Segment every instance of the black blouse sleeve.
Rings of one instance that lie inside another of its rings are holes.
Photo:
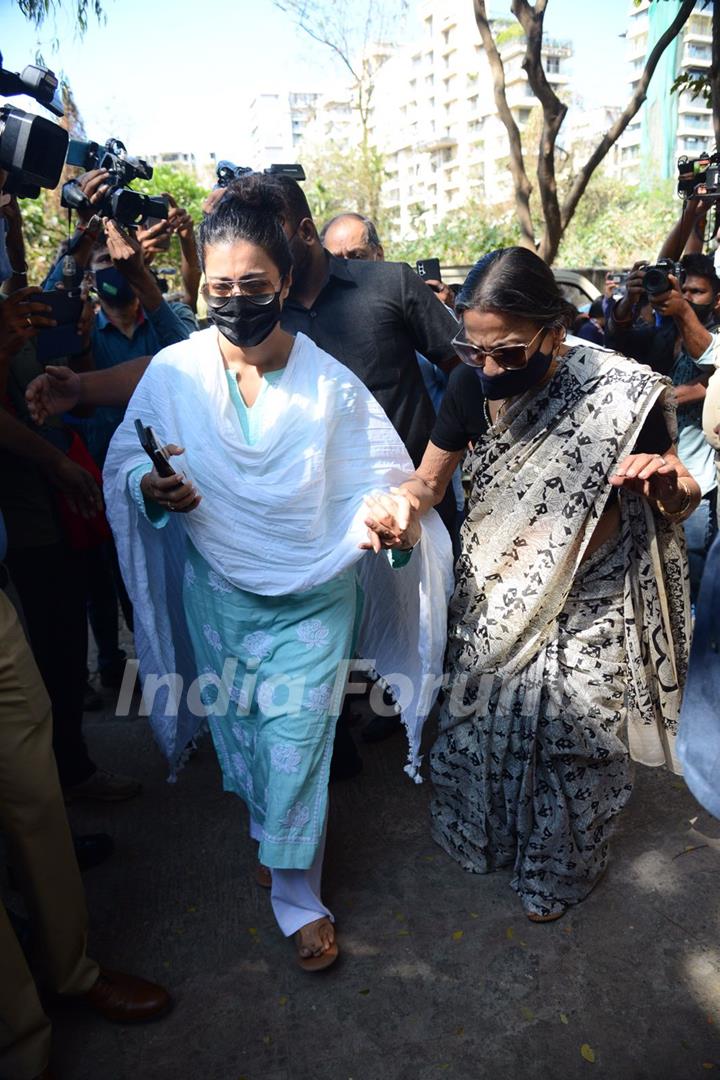
[[[464,364],[459,364],[450,374],[447,388],[434,426],[430,438],[433,444],[444,451],[455,452],[466,450],[468,443],[476,443],[487,431],[487,426],[484,409],[484,397],[479,380],[474,370]]]
[[[655,404],[651,410],[639,434],[633,453],[638,454],[642,453],[649,454],[663,454],[670,450],[672,443],[665,420],[663,408],[660,404]]]

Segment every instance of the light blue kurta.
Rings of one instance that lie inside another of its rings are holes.
[[[312,863],[322,835],[327,809],[329,770],[341,694],[333,693],[337,680],[344,685],[343,661],[352,656],[359,605],[355,574],[352,569],[305,592],[284,596],[259,595],[239,589],[213,570],[189,540],[183,594],[186,619],[203,688],[200,697],[210,712],[208,721],[223,775],[224,788],[241,796],[262,832],[259,857],[266,866],[287,869],[307,869]],[[280,379],[282,371],[265,373],[263,386],[254,405],[249,409],[240,395],[234,375],[228,371],[228,386],[247,442],[254,445],[261,430],[267,386]],[[138,486],[145,467],[131,475],[130,488],[143,513],[159,527],[168,516],[155,505],[145,503]],[[408,559],[393,559],[398,566]]]

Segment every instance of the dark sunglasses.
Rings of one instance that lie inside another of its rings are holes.
[[[464,325],[452,341],[453,348],[463,362],[471,367],[484,368],[486,357],[491,357],[496,364],[505,370],[518,370],[527,366],[531,348],[539,336],[545,333],[550,327],[542,327],[528,344],[502,346],[490,351],[466,339]]]

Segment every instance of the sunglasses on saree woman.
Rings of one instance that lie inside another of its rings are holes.
[[[487,357],[491,358],[497,365],[505,370],[517,370],[526,367],[534,345],[538,338],[547,331],[548,327],[541,328],[529,343],[501,346],[495,349],[487,349],[467,340],[464,325],[452,341],[453,348],[463,362],[472,367],[483,368]]]

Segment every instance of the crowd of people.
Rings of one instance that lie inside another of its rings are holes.
[[[87,916],[79,871],[112,854],[112,837],[71,835],[63,806],[80,800],[121,801],[141,795],[141,784],[92,760],[83,735],[83,715],[122,685],[128,659],[119,642],[120,619],[132,633],[143,688],[142,705],[174,776],[208,728],[226,789],[242,798],[259,855],[253,871],[303,971],[327,969],[340,955],[334,918],[321,893],[330,783],[352,778],[362,767],[351,727],[352,694],[369,696],[368,742],[407,734],[407,775],[419,782],[428,732],[433,838],[461,867],[476,874],[511,866],[511,885],[532,923],[551,922],[590,895],[607,867],[612,826],[633,792],[633,762],[683,771],[695,795],[719,817],[720,726],[711,687],[719,680],[713,603],[718,585],[717,452],[720,447],[720,279],[702,247],[704,202],[691,198],[660,254],[672,263],[657,291],[645,257],[582,313],[567,301],[550,268],[528,248],[497,249],[476,262],[459,292],[386,259],[374,222],[351,209],[317,228],[300,183],[288,176],[250,173],[209,194],[200,227],[171,199],[168,218],[129,228],[100,213],[109,175],[94,168],[77,180],[86,201],[45,282],[27,284],[20,206],[14,196],[0,193],[0,642],[0,830],[41,950],[37,969],[22,950],[22,928],[0,904],[0,1075],[10,1080],[50,1078],[50,1025],[34,979],[118,1022],[154,1020],[173,1004],[165,988],[100,967],[86,952]],[[174,234],[181,240],[182,287],[170,295],[152,263]],[[59,290],[81,297],[81,315],[61,344],[51,296]],[[94,639],[97,673],[89,673],[89,633]]]

